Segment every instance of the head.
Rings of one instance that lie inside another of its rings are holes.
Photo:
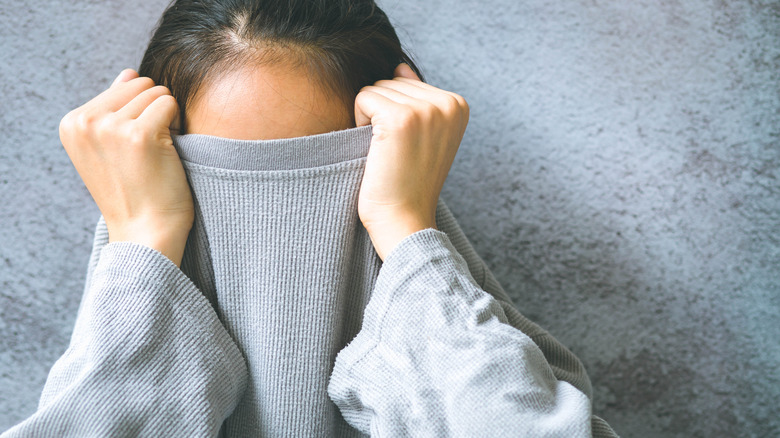
[[[165,11],[144,55],[139,73],[170,89],[179,104],[181,132],[210,134],[236,138],[279,138],[314,134],[354,126],[354,99],[361,88],[382,79],[392,79],[395,66],[404,61],[422,78],[419,69],[402,48],[394,29],[383,11],[371,0],[176,0]]]

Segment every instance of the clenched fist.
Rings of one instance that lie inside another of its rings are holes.
[[[394,79],[379,81],[371,86],[364,87],[357,96],[355,106],[357,126],[371,124],[373,134],[358,200],[358,213],[380,258],[384,259],[401,240],[414,232],[428,228],[436,228],[435,215],[438,198],[467,126],[469,115],[469,108],[465,100],[457,94],[442,90],[422,82],[407,64],[401,64],[396,69]]]
[[[124,70],[110,88],[80,107],[67,114],[60,123],[60,138],[66,151],[105,219],[109,234],[109,241],[130,241],[148,246],[161,252],[179,266],[187,237],[193,223],[194,211],[191,193],[182,164],[173,145],[171,131],[178,123],[178,105],[166,87],[156,86],[151,79],[140,77],[134,70]]]

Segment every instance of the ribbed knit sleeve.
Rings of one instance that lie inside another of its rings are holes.
[[[505,311],[505,304],[482,289],[472,276],[468,265],[444,232],[428,228],[406,237],[388,256],[380,271],[373,293],[365,311],[362,329],[352,342],[338,354],[329,385],[329,395],[338,406],[345,420],[362,432],[374,436],[488,436],[495,437],[538,436],[573,437],[615,436],[607,424],[591,415],[591,402],[587,393],[567,381],[559,379],[541,349],[528,335],[512,324]]]
[[[87,285],[69,348],[50,370],[37,413],[5,433],[1,437],[168,436],[212,437],[217,435],[224,420],[235,408],[246,385],[247,371],[244,358],[218,319],[213,309],[187,276],[164,255],[148,247],[128,242],[115,242],[104,246],[96,244],[89,270]],[[99,227],[95,242],[105,238]]]

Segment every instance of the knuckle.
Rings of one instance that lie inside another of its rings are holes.
[[[136,149],[142,148],[147,145],[149,137],[147,131],[141,127],[135,125],[132,129],[128,129],[127,134],[126,132],[128,145]]]
[[[424,109],[422,114],[426,120],[431,120],[439,118],[444,112],[444,109],[435,104],[436,103],[426,101],[422,105]]]
[[[423,111],[423,113],[417,111],[413,108],[409,106],[404,106],[398,110],[396,116],[398,125],[403,128],[414,128],[418,126],[422,120],[426,118]]]
[[[106,139],[116,134],[117,130],[117,124],[115,118],[111,115],[107,115],[100,120],[95,122],[89,130],[94,131],[95,136],[100,139]]]
[[[68,133],[73,129],[74,123],[75,114],[73,110],[64,115],[61,120],[59,126],[59,131],[61,136],[66,133]]]
[[[136,83],[138,86],[144,89],[149,89],[155,86],[154,82],[151,78],[147,77],[141,77],[131,80]]]
[[[176,99],[172,95],[168,94],[164,94],[157,97],[155,100],[158,106],[158,112],[167,114],[168,111],[178,112],[178,103]]]
[[[162,96],[171,94],[169,89],[166,87],[162,85],[157,85],[151,88],[155,91],[155,93],[162,95],[160,96]]]
[[[465,98],[460,95],[456,94],[454,94],[454,96],[458,103],[459,107],[466,111],[467,113],[469,110],[469,105]]]
[[[72,119],[71,129],[72,129],[78,133],[86,133],[93,130],[99,118],[94,113],[87,111],[79,111]]]
[[[456,118],[464,116],[468,116],[469,110],[468,102],[461,96],[453,93],[447,95],[446,99],[443,100],[442,113],[449,118]]]
[[[73,110],[64,116],[61,120],[59,126],[59,135],[62,145],[66,150],[70,144],[69,140],[72,135],[74,123],[73,121],[74,117]]]
[[[416,110],[410,106],[401,106],[397,112],[399,119],[405,121],[412,121],[416,119],[418,115]]]
[[[445,102],[443,106],[443,111],[448,115],[454,115],[459,112],[460,108],[460,103],[457,98],[451,95],[446,95]]]
[[[130,144],[132,141],[132,131],[130,130],[131,124],[127,123],[119,126],[115,126],[112,131],[112,135],[115,141],[114,143],[120,146]]]
[[[372,91],[375,87],[376,86],[370,85],[366,85],[361,88],[358,93],[358,96],[362,96],[365,97],[365,93],[366,94]]]
[[[162,95],[158,97],[162,102],[168,105],[171,105],[178,106],[178,103],[176,99],[169,93]]]

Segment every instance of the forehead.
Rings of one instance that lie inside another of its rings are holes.
[[[221,74],[207,82],[201,87],[186,111],[187,133],[205,134],[238,139],[263,139],[286,138],[317,134],[350,127],[352,110],[340,100],[333,97],[303,69],[281,64],[246,66]]]

